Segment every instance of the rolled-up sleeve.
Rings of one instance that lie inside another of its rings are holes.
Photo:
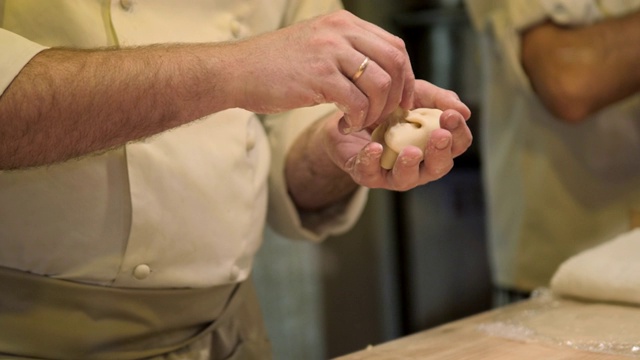
[[[37,54],[47,48],[42,46],[6,30],[0,28],[0,95],[5,91],[27,63]]]
[[[366,203],[368,188],[361,187],[347,200],[317,212],[309,212],[299,213],[289,194],[284,172],[286,155],[297,138],[312,123],[337,111],[334,105],[326,104],[312,107],[303,108],[284,113],[266,116],[263,121],[267,130],[272,151],[272,160],[269,183],[269,204],[267,217],[269,225],[279,233],[289,238],[320,241],[331,235],[336,235],[347,231],[353,226],[359,217]]]

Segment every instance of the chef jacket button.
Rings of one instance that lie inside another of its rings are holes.
[[[249,138],[247,141],[246,147],[247,151],[250,151],[254,149],[255,145],[255,138]]]
[[[246,148],[247,151],[249,151],[253,150],[256,144],[256,137],[255,130],[252,131],[250,130],[247,137]]]
[[[240,22],[234,19],[234,20],[231,21],[230,26],[231,34],[232,34],[234,38],[239,38],[241,34],[241,30],[242,30]]]
[[[120,5],[123,10],[127,11],[131,10],[131,9],[133,5],[133,0],[120,0]]]
[[[146,278],[150,275],[151,271],[150,267],[148,265],[144,264],[140,264],[134,268],[133,275],[136,279],[141,280],[145,279]]]
[[[235,281],[239,278],[240,274],[240,267],[233,265],[230,271],[229,278],[231,281]]]

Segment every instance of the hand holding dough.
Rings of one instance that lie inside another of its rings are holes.
[[[388,119],[374,130],[372,134],[372,140],[383,144],[383,152],[381,160],[382,167],[386,169],[392,169],[395,163],[397,157],[404,147],[412,145],[424,150],[430,138],[431,131],[440,128],[439,121],[442,111],[438,109],[422,108],[416,109],[409,111],[398,108],[390,115]]]

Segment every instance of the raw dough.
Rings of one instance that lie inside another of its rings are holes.
[[[436,129],[440,128],[439,121],[442,111],[438,109],[420,108],[408,111],[398,108],[388,117],[386,121],[376,128],[372,134],[372,140],[383,144],[383,152],[381,162],[382,167],[386,169],[392,169],[399,154],[404,147],[412,145],[424,150],[429,140],[431,132]]]
[[[640,229],[636,229],[620,235],[612,240],[578,254],[565,261],[556,272],[551,281],[551,290],[558,295],[598,301],[628,303],[640,306]]]

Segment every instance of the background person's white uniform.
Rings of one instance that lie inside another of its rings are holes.
[[[488,213],[489,237],[494,280],[497,286],[528,292],[540,286],[548,286],[550,278],[563,260],[578,252],[629,230],[629,210],[640,203],[640,95],[634,95],[594,115],[582,123],[571,125],[554,118],[541,103],[533,91],[520,62],[520,31],[546,20],[568,25],[588,24],[606,17],[624,14],[640,9],[640,1],[542,0],[466,0],[475,27],[482,34],[483,94],[481,113],[481,152]]]

